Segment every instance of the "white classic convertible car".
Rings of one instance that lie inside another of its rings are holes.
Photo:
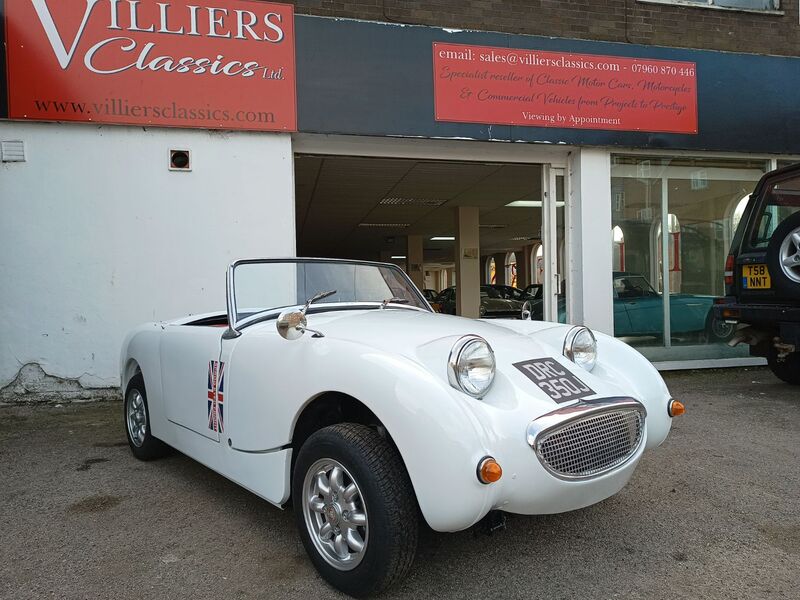
[[[617,493],[629,480],[644,450],[662,444],[682,404],[672,399],[661,377],[646,359],[622,342],[580,327],[527,320],[481,321],[435,313],[404,272],[392,264],[320,259],[237,260],[227,272],[227,311],[140,326],[128,335],[122,348],[121,375],[127,436],[134,456],[147,461],[175,448],[280,508],[292,500],[300,537],[316,569],[335,587],[356,597],[378,592],[405,576],[414,559],[420,514],[434,531],[451,532],[469,528],[494,510],[528,515],[563,512],[585,507]]]

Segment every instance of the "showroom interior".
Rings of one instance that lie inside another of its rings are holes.
[[[420,287],[437,291],[456,284],[454,255],[456,226],[453,208],[459,206],[477,207],[479,211],[479,241],[482,284],[504,284],[522,288],[543,282],[542,217],[542,165],[482,162],[463,162],[342,156],[295,155],[297,245],[299,255],[391,261],[409,271],[410,257],[421,250],[424,268]],[[563,263],[563,176],[559,176],[561,198],[556,206],[560,225],[559,268]]]

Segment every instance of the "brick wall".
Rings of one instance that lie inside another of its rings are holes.
[[[683,47],[782,55],[800,55],[800,26],[798,22],[798,1],[782,0],[783,15],[762,14],[694,7],[654,4],[631,0],[432,0],[425,2],[406,0],[283,0],[295,4],[297,13],[438,26],[632,43],[648,45]]]

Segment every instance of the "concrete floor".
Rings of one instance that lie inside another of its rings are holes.
[[[407,581],[384,596],[388,598],[698,598],[799,598],[800,584],[800,388],[782,384],[765,369],[670,373],[665,376],[674,396],[687,402],[688,414],[675,422],[671,435],[662,447],[645,455],[630,484],[617,496],[586,510],[546,517],[509,517],[507,530],[488,537],[473,530],[448,535],[423,530],[415,565]],[[136,462],[126,446],[119,403],[62,406],[0,408],[0,598],[98,598],[119,600],[148,598],[318,598],[341,597],[318,577],[304,554],[289,512],[282,512],[180,454],[153,463]]]

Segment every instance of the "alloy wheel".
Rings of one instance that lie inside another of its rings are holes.
[[[340,463],[334,459],[324,458],[313,463],[306,473],[303,486],[304,495],[302,507],[305,522],[311,539],[316,549],[326,562],[335,568],[344,571],[353,569],[362,561],[368,542],[369,528],[366,507],[359,486],[349,471]]]
[[[784,274],[790,280],[800,284],[800,226],[789,233],[783,241],[780,247],[778,259]]]
[[[132,442],[136,447],[141,447],[144,442],[146,434],[147,421],[144,400],[139,390],[133,388],[128,396],[126,415],[126,419],[129,435]]]

